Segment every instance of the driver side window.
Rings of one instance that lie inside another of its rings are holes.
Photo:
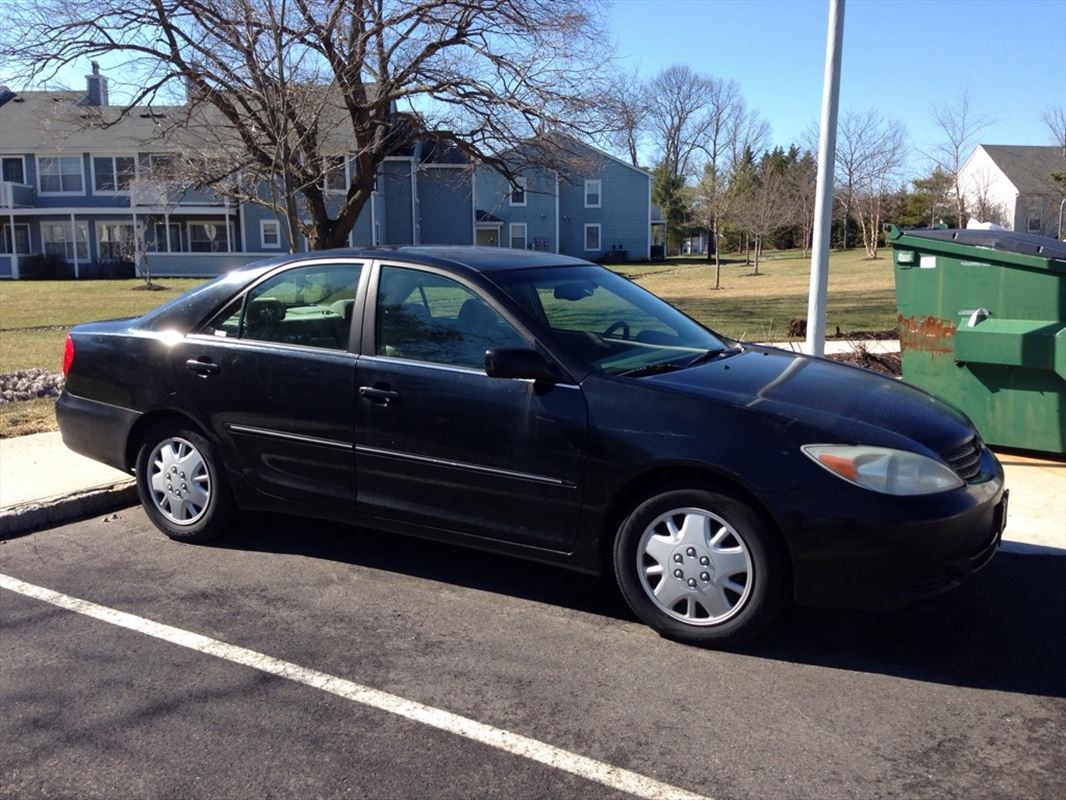
[[[519,333],[481,298],[459,283],[435,274],[385,265],[381,270],[376,311],[375,353],[379,355],[457,366],[483,368],[485,351],[492,348],[529,346]]]

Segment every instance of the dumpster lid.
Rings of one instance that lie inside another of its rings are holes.
[[[899,229],[899,235],[904,236],[954,242],[961,244],[1051,259],[1066,260],[1066,242],[1033,234],[996,230],[962,229],[915,229]]]

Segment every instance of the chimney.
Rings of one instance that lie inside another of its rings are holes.
[[[109,105],[108,93],[108,79],[104,76],[100,74],[100,69],[97,61],[92,61],[92,74],[86,76],[87,84],[87,94],[82,104],[88,106],[105,106]]]

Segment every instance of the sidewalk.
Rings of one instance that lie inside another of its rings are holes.
[[[63,443],[59,431],[0,440],[0,538],[5,538],[129,506],[138,503],[133,477],[70,451]]]
[[[824,355],[833,355],[858,352],[861,348],[871,353],[881,354],[886,353],[900,353],[900,341],[896,339],[847,340],[837,339],[827,339],[824,344]],[[766,342],[761,344],[797,353],[805,352],[805,342],[801,340],[790,341]]]
[[[63,445],[59,432],[0,440],[0,539],[135,505],[138,501],[132,477],[71,452]],[[1011,493],[1004,549],[1017,552],[1066,554],[1066,462],[1000,454]]]

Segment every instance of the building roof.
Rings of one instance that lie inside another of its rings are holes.
[[[209,104],[136,106],[128,109],[121,105],[91,105],[85,103],[86,92],[64,91],[19,91],[0,106],[0,123],[4,131],[0,146],[4,152],[24,153],[125,152],[135,151],[212,152],[223,142],[240,142],[237,133],[219,110]],[[309,96],[308,103],[315,113],[323,147],[326,152],[344,153],[351,149],[351,130],[346,118],[347,110],[336,93],[320,93],[319,97]]]
[[[181,107],[159,106],[136,108],[123,118],[119,106],[89,106],[79,104],[85,93],[73,91],[33,91],[17,93],[14,98],[0,106],[0,124],[3,128],[2,147],[5,152],[68,152],[132,150],[180,150],[172,129],[175,115],[185,112]]]
[[[1021,194],[1029,195],[1052,194],[1061,194],[1062,190],[1052,178],[1050,174],[1066,171],[1066,158],[1061,147],[1051,146],[979,145]]]

